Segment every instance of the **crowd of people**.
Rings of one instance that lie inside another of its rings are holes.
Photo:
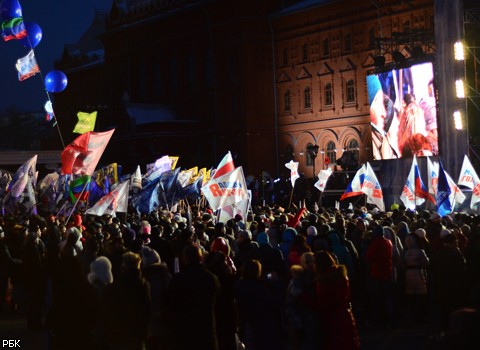
[[[0,293],[2,313],[25,312],[29,329],[46,331],[51,335],[51,349],[220,349],[361,349],[358,325],[390,331],[401,321],[417,325],[437,320],[440,337],[432,338],[432,349],[457,349],[466,344],[480,345],[475,332],[480,323],[480,216],[464,213],[453,213],[443,218],[431,211],[410,211],[396,205],[387,212],[361,206],[352,209],[310,208],[300,205],[286,209],[276,205],[254,206],[246,217],[238,215],[226,222],[219,222],[208,208],[188,207],[176,212],[159,209],[147,215],[140,215],[132,211],[127,214],[94,216],[79,212],[69,217],[48,214],[31,216],[9,215],[0,217]]]

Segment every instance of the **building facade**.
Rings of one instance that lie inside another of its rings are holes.
[[[279,149],[283,160],[295,159],[306,177],[314,177],[313,173],[330,166],[336,167],[337,160],[348,150],[361,164],[372,159],[370,118],[366,78],[375,68],[375,59],[379,53],[379,38],[393,38],[400,33],[415,33],[434,30],[434,9],[432,0],[410,2],[386,1],[345,1],[339,2],[325,1],[312,7],[293,6],[272,16],[276,57],[276,94],[278,115]],[[308,146],[319,145],[317,158],[308,151]],[[393,62],[393,55],[385,54],[386,64]],[[408,59],[410,54],[404,50],[405,44],[399,48]]]

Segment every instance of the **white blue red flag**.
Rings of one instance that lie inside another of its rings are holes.
[[[385,211],[385,207],[383,198],[383,194],[381,186],[372,168],[367,161],[364,178],[361,190],[367,197],[367,203],[373,204],[377,206],[380,211]]]
[[[472,189],[472,193],[470,207],[473,209],[476,203],[480,201],[480,181],[478,176],[470,161],[465,154],[458,182],[458,185],[462,185]]]
[[[366,171],[366,165],[364,164],[356,173],[354,177],[347,187],[347,188],[340,198],[340,200],[343,200],[350,197],[361,195],[363,194],[362,189]]]

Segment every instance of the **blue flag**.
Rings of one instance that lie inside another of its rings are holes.
[[[437,213],[442,217],[452,212],[452,205],[449,199],[451,192],[450,186],[449,186],[447,177],[446,175],[441,161],[439,159],[439,167],[438,184],[436,198],[436,205]]]
[[[150,182],[140,191],[133,196],[131,200],[131,203],[138,213],[143,214],[147,214],[151,212],[159,207],[159,198],[158,194],[159,184],[160,179],[158,176],[156,179]]]

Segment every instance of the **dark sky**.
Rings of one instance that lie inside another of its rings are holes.
[[[113,0],[83,0],[79,1],[65,0],[19,0],[25,22],[33,22],[39,25],[42,30],[42,40],[34,49],[36,58],[42,73],[21,82],[20,83],[15,65],[17,59],[26,56],[29,50],[17,40],[5,42],[0,38],[0,77],[1,81],[0,106],[0,112],[10,107],[14,107],[23,111],[44,111],[44,105],[48,98],[44,85],[44,78],[54,67],[54,61],[60,58],[65,44],[77,42],[93,20],[95,9],[109,11]],[[50,93],[50,97],[54,103],[54,94]]]

